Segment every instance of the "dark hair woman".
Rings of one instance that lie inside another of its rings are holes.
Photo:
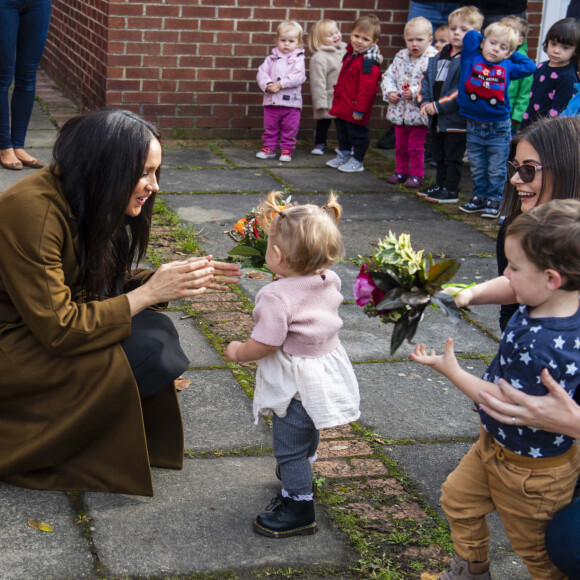
[[[170,300],[191,296],[238,280],[238,266],[211,261],[211,256],[167,263],[154,271],[132,268],[146,253],[162,155],[158,133],[153,126],[129,111],[109,109],[71,119],[63,128],[54,147],[54,162],[5,191],[0,198],[0,438],[0,481],[37,489],[102,491],[153,495],[150,465],[180,469],[183,458],[183,431],[173,380],[189,365],[170,319],[158,311]]]

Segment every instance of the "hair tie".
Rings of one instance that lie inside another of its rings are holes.
[[[278,216],[279,214],[280,218],[285,218],[287,217],[286,214],[283,213],[283,210],[279,210],[281,211],[278,211]]]

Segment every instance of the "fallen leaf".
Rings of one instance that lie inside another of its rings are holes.
[[[175,382],[175,387],[177,391],[182,391],[186,389],[190,386],[191,382],[191,381],[182,377],[179,377]]]
[[[338,446],[333,446],[329,449],[334,450],[341,450],[348,449],[348,446],[346,445],[336,445]]]
[[[421,574],[420,579],[421,580],[436,580],[440,578],[441,574],[441,573],[434,574],[426,573],[425,572]]]
[[[246,277],[252,279],[264,279],[269,278],[267,277],[269,276],[262,272],[258,271],[251,271],[246,274]]]
[[[32,519],[28,519],[28,525],[34,529],[45,532],[48,532],[53,533],[54,531],[52,527],[48,524]]]

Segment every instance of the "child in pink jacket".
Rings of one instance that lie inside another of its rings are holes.
[[[263,147],[255,156],[261,159],[275,158],[279,140],[281,151],[279,161],[290,162],[292,152],[295,148],[302,106],[301,86],[306,80],[304,52],[302,48],[303,29],[296,21],[284,21],[277,27],[277,45],[259,68],[257,78],[260,88],[264,93],[264,120]]]

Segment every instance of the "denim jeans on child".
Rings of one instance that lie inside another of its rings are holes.
[[[274,454],[278,464],[284,489],[292,497],[308,495],[313,494],[313,477],[311,465],[309,459],[315,456],[319,440],[319,430],[316,429],[312,420],[305,410],[301,402],[293,398],[287,409],[287,414],[283,419],[273,414],[273,428]]]
[[[0,0],[0,149],[23,148],[26,134],[34,103],[37,71],[47,38],[51,8],[51,0]],[[14,87],[10,108],[8,98],[8,90],[14,79]]]
[[[479,122],[467,118],[467,152],[470,164],[471,176],[473,183],[473,193],[479,197],[496,201],[501,201],[504,187],[507,178],[506,163],[508,159],[511,137],[511,121],[509,118],[504,120],[492,122]]]

